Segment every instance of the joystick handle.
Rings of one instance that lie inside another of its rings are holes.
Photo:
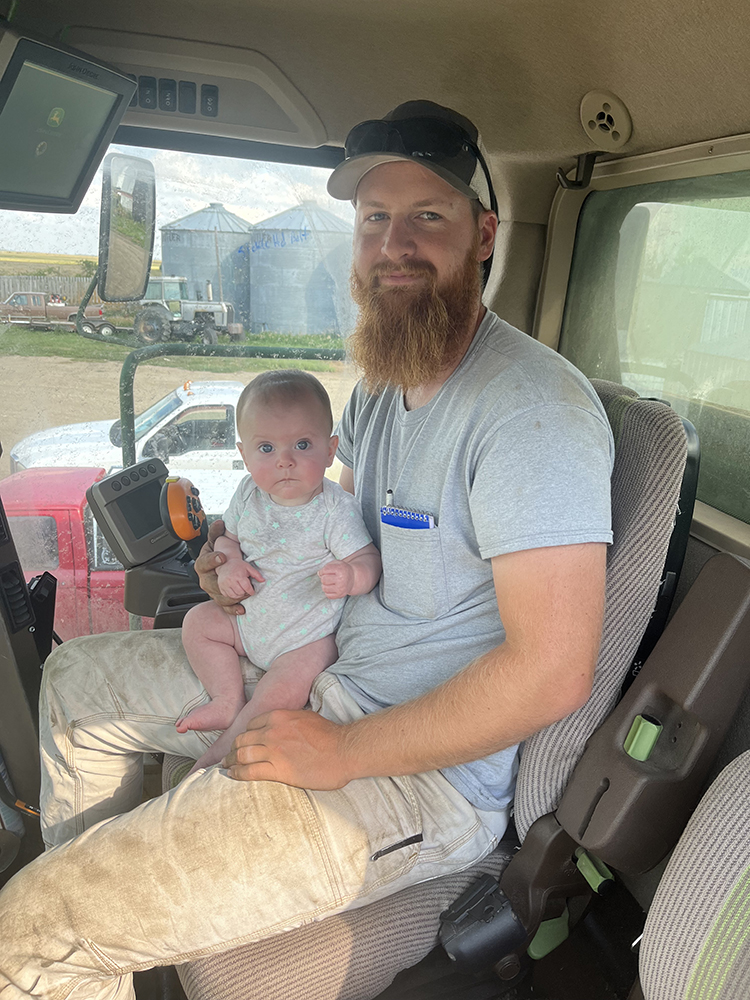
[[[167,477],[160,493],[160,512],[164,526],[175,538],[185,541],[193,559],[197,558],[208,534],[208,523],[199,498],[199,491],[188,478],[176,477]]]

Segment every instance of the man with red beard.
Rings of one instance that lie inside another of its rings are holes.
[[[375,592],[348,600],[337,636],[339,660],[314,681],[310,711],[279,711],[255,718],[221,765],[197,772],[164,796],[139,806],[141,754],[150,749],[199,757],[204,747],[200,732],[177,733],[173,721],[207,697],[185,659],[177,630],[88,637],[63,644],[46,664],[42,710],[43,832],[51,850],[12,880],[0,897],[0,990],[3,1000],[24,996],[129,997],[131,970],[180,962],[256,940],[377,899],[417,882],[467,867],[493,848],[505,830],[520,741],[578,708],[588,697],[599,644],[603,609],[612,443],[609,425],[591,385],[560,356],[506,324],[483,306],[480,295],[499,222],[490,179],[471,121],[431,102],[408,102],[380,120],[358,124],[347,139],[347,158],[331,175],[329,191],[356,204],[352,289],[361,313],[349,346],[363,377],[347,406],[338,431],[343,485],[359,498],[368,530],[382,552],[383,578]],[[214,570],[224,557],[209,548],[198,563],[205,589],[219,602]],[[258,674],[246,664],[248,697]]]

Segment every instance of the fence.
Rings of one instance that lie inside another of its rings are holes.
[[[92,279],[84,277],[58,276],[49,275],[44,276],[0,275],[0,302],[4,301],[15,292],[25,291],[40,292],[48,294],[55,293],[66,296],[71,305],[79,304]],[[101,300],[95,291],[91,300],[91,304],[99,304]]]

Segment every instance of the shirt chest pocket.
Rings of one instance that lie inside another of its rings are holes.
[[[380,583],[381,600],[389,609],[403,616],[429,620],[437,618],[448,611],[448,590],[439,528],[412,529],[381,523],[381,553],[383,572]]]

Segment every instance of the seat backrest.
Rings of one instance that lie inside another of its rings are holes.
[[[686,828],[661,879],[646,921],[640,954],[640,983],[646,1000],[745,1000],[750,994],[750,796],[750,750],[739,756],[721,772],[701,801]]]
[[[521,841],[534,820],[554,811],[587,740],[615,705],[628,668],[632,662],[655,605],[674,522],[687,453],[686,435],[681,419],[670,407],[656,400],[641,399],[635,392],[615,383],[592,380],[606,411],[615,438],[615,458],[611,484],[613,541],[607,556],[606,600],[602,639],[591,697],[580,710],[529,738],[522,749],[515,801],[515,822]]]

